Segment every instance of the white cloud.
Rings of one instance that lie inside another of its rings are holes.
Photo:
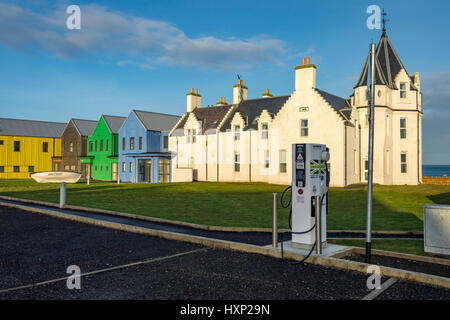
[[[104,7],[96,5],[87,5],[81,6],[81,30],[68,30],[65,26],[65,20],[68,16],[63,8],[46,15],[28,10],[12,4],[0,4],[0,44],[12,48],[30,51],[44,49],[58,57],[67,58],[75,58],[85,54],[107,56],[119,65],[132,64],[152,69],[161,64],[194,67],[203,67],[219,69],[227,69],[239,67],[250,67],[262,62],[267,62],[279,65],[286,56],[286,50],[284,41],[260,35],[247,39],[225,39],[209,36],[195,38],[187,36],[184,32],[169,22],[155,20],[133,16],[111,11]]]

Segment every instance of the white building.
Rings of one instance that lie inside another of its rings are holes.
[[[350,99],[345,99],[316,88],[316,66],[307,59],[295,68],[295,90],[290,95],[273,96],[268,89],[259,99],[248,99],[248,89],[241,81],[233,87],[233,104],[228,105],[222,97],[215,107],[201,107],[201,98],[196,89],[187,94],[187,111],[171,131],[169,139],[169,149],[172,153],[172,181],[255,181],[282,184],[291,184],[291,144],[296,143],[324,143],[330,148],[331,185],[342,186],[366,181],[368,146],[368,106],[367,95],[368,57]],[[410,77],[384,31],[376,48],[376,76],[374,168],[374,183],[385,184],[407,184],[416,185],[421,183],[422,149],[422,97],[418,72]]]

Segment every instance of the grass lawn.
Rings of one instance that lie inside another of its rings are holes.
[[[372,248],[374,249],[392,251],[411,254],[426,256],[430,256],[437,257],[436,255],[431,255],[424,252],[424,244],[422,239],[372,239]],[[327,241],[330,243],[339,244],[341,245],[359,247],[365,248],[365,240],[343,240],[333,239]],[[443,256],[439,256],[439,258],[447,258]]]
[[[203,182],[187,183],[145,184],[121,184],[96,182],[89,185],[81,183],[67,185],[67,204],[125,212],[180,221],[209,225],[251,227],[271,227],[272,211],[272,193],[278,192],[280,196],[286,186],[272,185],[261,183],[209,183]],[[422,205],[429,203],[450,204],[450,186],[427,185],[415,186],[376,186],[374,188],[374,201],[373,226],[374,230],[388,230],[423,231]],[[365,230],[366,189],[362,184],[343,188],[331,188],[329,194],[328,229]],[[59,203],[59,184],[39,184],[31,180],[0,180],[0,195]],[[288,228],[288,210],[279,207],[279,228]]]

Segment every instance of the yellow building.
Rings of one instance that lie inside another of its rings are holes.
[[[30,174],[34,172],[55,171],[61,170],[60,166],[61,158],[61,136],[66,124],[62,123],[38,121],[13,119],[0,118],[0,179],[19,179],[30,178]]]

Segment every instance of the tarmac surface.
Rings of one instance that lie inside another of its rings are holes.
[[[369,293],[366,284],[368,275],[308,264],[290,265],[278,259],[261,255],[208,248],[197,245],[139,234],[124,232],[11,208],[0,205],[0,299],[140,299],[217,299],[256,300],[260,299],[281,300],[306,299],[361,299]],[[381,294],[377,299],[450,299],[450,290],[402,281],[398,281]],[[81,277],[81,289],[68,289],[65,277],[69,276],[66,269],[72,265],[78,266],[82,274],[94,272]],[[63,279],[43,284],[35,284],[59,278]],[[95,271],[111,268],[102,272]]]

